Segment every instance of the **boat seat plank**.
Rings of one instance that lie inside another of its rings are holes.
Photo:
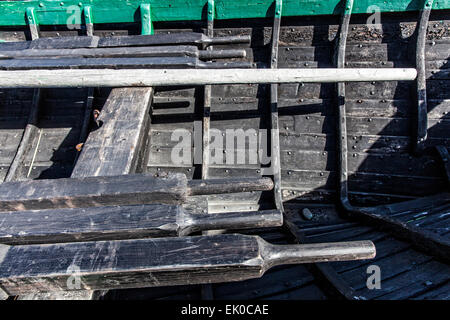
[[[149,123],[149,114],[152,102],[153,88],[122,88],[112,90],[105,104],[97,121],[102,124],[100,128],[90,133],[76,164],[72,176],[77,177],[121,175],[135,172],[138,164],[138,160],[147,139],[146,135]]]

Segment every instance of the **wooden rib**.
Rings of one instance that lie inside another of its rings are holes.
[[[427,137],[428,121],[427,95],[426,82],[425,48],[425,42],[426,44],[428,23],[432,6],[434,0],[425,0],[423,9],[421,11],[420,20],[417,26],[418,30],[417,39],[416,55],[417,83],[417,119],[415,136],[413,142],[414,146],[414,150],[416,153],[420,153],[424,150]]]
[[[281,211],[284,212],[281,189],[281,173],[280,150],[279,128],[278,113],[278,84],[270,84],[270,100],[271,128],[271,168],[274,184],[274,196],[276,208]],[[280,31],[282,4],[282,0],[275,0],[275,8],[272,32],[272,39],[270,60],[270,66],[272,69],[276,69],[278,64],[278,51]]]
[[[211,98],[211,85],[206,85],[204,88],[203,113],[202,122],[202,157],[201,176],[202,180],[208,179],[209,168],[210,152],[209,144],[210,142],[210,120]],[[214,33],[214,0],[208,0],[207,5],[207,24],[206,35],[211,38]],[[202,300],[214,300],[214,291],[212,285],[206,284],[201,286],[201,294]],[[224,233],[222,230],[203,231],[203,235]],[[210,46],[205,49],[211,52],[212,46]],[[208,205],[208,198],[206,198],[207,207]]]
[[[402,239],[406,239],[419,249],[432,254],[439,259],[448,260],[448,252],[450,249],[450,242],[436,234],[402,222],[385,213],[393,213],[391,206],[380,206],[368,208],[355,207],[350,202],[348,195],[348,162],[346,114],[345,109],[345,83],[337,83],[337,89],[338,111],[338,129],[337,142],[339,153],[338,159],[339,177],[339,184],[338,189],[340,205],[351,217],[360,219],[367,222],[375,223],[392,232],[393,235]],[[345,44],[338,45],[337,58],[337,62],[338,68],[344,68],[345,50]],[[395,205],[396,210],[400,211],[409,208],[411,202],[406,202]],[[422,12],[422,17],[423,21],[421,30],[426,29],[427,13]],[[418,79],[419,86],[422,80]],[[422,202],[427,202],[425,197]],[[424,3],[427,8],[427,5],[428,1]],[[425,106],[425,117],[426,115],[426,104]],[[349,3],[354,1],[348,0]],[[443,201],[446,201],[444,197]]]

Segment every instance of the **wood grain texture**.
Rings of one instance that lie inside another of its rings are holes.
[[[65,49],[88,48],[106,48],[121,47],[144,46],[182,45],[203,45],[235,43],[246,43],[250,42],[250,36],[231,36],[212,38],[200,33],[190,32],[179,33],[148,35],[139,35],[112,37],[84,36],[75,36],[33,39],[33,41],[22,41],[11,43],[0,43],[0,51],[6,51],[32,49]]]
[[[245,62],[215,62],[207,63],[202,61],[197,58],[189,57],[129,57],[125,58],[121,57],[111,58],[85,58],[81,57],[43,58],[38,57],[31,59],[14,59],[0,60],[0,70],[44,70],[77,69],[167,69],[183,69],[187,68],[210,69],[235,68],[251,68],[252,64]]]
[[[299,82],[306,83],[358,82],[377,81],[415,80],[417,73],[415,69],[392,68],[380,69],[367,68],[339,69],[322,68],[318,69],[284,69],[219,69],[215,70],[201,69],[187,71],[183,69],[154,69],[150,72],[145,69],[121,70],[95,69],[78,70],[74,69],[52,70],[30,70],[0,71],[0,88],[59,87],[136,87],[193,85],[234,84],[291,83],[298,84]],[[190,63],[189,67],[195,66]]]
[[[107,241],[41,245],[9,246],[1,245],[4,259],[0,259],[0,284],[9,295],[21,294],[33,291],[48,291],[70,289],[79,275],[78,289],[102,289],[207,283],[214,283],[226,281],[235,281],[261,277],[265,271],[276,265],[331,261],[337,261],[374,258],[375,250],[372,242],[364,241],[337,243],[277,246],[269,244],[257,236],[227,235],[174,238]]]
[[[186,199],[187,187],[187,180],[185,175],[179,174],[171,174],[165,177],[156,178],[148,175],[131,174],[118,176],[74,178],[51,180],[41,180],[17,182],[9,182],[0,184],[0,210],[14,211],[43,209],[98,206],[128,204],[162,203],[171,204],[183,203]]]
[[[224,228],[236,230],[252,228],[275,227],[283,225],[283,218],[281,212],[274,210],[243,212],[231,212],[216,214],[191,213],[180,206],[155,204],[145,205],[84,208],[57,209],[0,213],[0,243],[15,245],[91,241],[167,237],[185,236],[191,233],[219,228]]]
[[[0,51],[0,59],[17,59],[43,57],[59,58],[68,57],[99,58],[151,57],[190,57],[204,59],[229,58],[244,58],[247,52],[243,49],[219,50],[210,51],[200,50],[195,46],[159,46],[157,47],[130,47],[108,48],[54,49],[42,49],[36,50],[32,49],[11,51]]]
[[[90,133],[76,164],[72,176],[77,177],[121,175],[135,172],[143,143],[146,138],[149,120],[149,114],[151,106],[153,94],[153,88],[125,88],[121,89],[113,89],[110,94],[97,120],[103,124],[100,128]]]
[[[200,180],[187,180],[185,175],[180,172],[157,177],[147,174],[136,174],[124,175],[58,179],[52,180],[41,180],[17,182],[9,182],[0,184],[0,211],[15,211],[60,208],[76,208],[121,205],[146,204],[154,203],[169,204],[181,204],[185,202],[188,195],[203,195],[273,190],[273,181],[269,178],[213,179],[204,181]]]

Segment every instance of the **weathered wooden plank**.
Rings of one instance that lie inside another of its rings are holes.
[[[0,44],[0,50],[10,51],[14,50],[37,49],[64,49],[87,48],[107,48],[133,46],[190,45],[199,45],[203,44],[208,45],[214,44],[241,43],[246,43],[250,42],[250,36],[238,36],[211,38],[201,33],[187,32],[181,33],[163,34],[149,35],[140,35],[112,37],[85,36],[75,37],[42,38],[31,41],[26,41]]]
[[[285,83],[350,82],[412,80],[416,79],[416,70],[411,68],[377,69],[364,68],[356,69],[343,69],[322,68],[318,69],[219,69],[215,70],[203,69],[197,69],[187,72],[182,69],[152,69],[152,73],[145,69],[122,70],[94,69],[78,70],[74,69],[52,70],[42,70],[38,72],[31,70],[0,71],[0,87],[4,88],[47,87],[51,88],[64,87],[103,87],[164,86],[230,84],[246,84]]]
[[[364,135],[353,132],[348,138],[348,149],[352,152],[360,153],[364,152],[373,154],[386,155],[396,153],[402,156],[410,150],[411,139],[407,136],[392,136]],[[323,134],[321,133],[296,133],[283,127],[283,131],[280,135],[280,146],[283,151],[295,150],[308,151],[335,151],[334,140],[334,133]],[[172,141],[172,137],[173,131],[161,130],[151,130],[151,146],[152,154],[149,155],[157,159],[162,158],[158,153],[171,152],[171,148],[175,148],[179,141]],[[445,145],[450,148],[450,140],[443,137],[428,138],[428,146]],[[215,128],[220,130],[224,127],[222,122],[215,121]],[[156,160],[151,163],[158,163]],[[257,134],[258,130],[255,129]]]
[[[166,68],[170,69],[189,68],[210,69],[233,68],[251,68],[253,64],[245,62],[215,62],[207,63],[202,61],[197,58],[187,57],[130,57],[124,58],[120,57],[114,58],[86,58],[82,57],[54,58],[45,58],[38,57],[30,59],[8,59],[4,60],[0,59],[0,70],[48,70],[53,69],[57,70],[68,69],[135,69],[162,69]]]
[[[202,180],[190,180],[188,183],[188,195],[206,195],[230,193],[237,193],[255,191],[269,191],[273,189],[274,185],[272,179],[268,178],[263,178],[259,177],[253,178],[248,178],[243,177],[239,178],[214,179]]]
[[[377,99],[361,96],[361,99],[346,99],[346,114],[351,117],[376,117],[399,118],[409,118],[414,114],[409,99]],[[285,115],[322,115],[327,116],[336,114],[335,110],[332,106],[333,100],[326,98],[321,99],[291,98],[287,98],[280,101],[280,114]],[[428,99],[428,119],[440,119],[447,114],[450,106],[450,100],[446,99]],[[226,110],[238,108],[238,104],[242,104],[242,102],[225,101],[221,104],[219,100],[216,105],[216,111]],[[253,105],[249,102],[246,104],[252,106],[257,111],[258,102],[255,98]]]
[[[240,49],[206,51],[200,50],[195,46],[159,46],[157,47],[125,47],[113,48],[71,49],[40,49],[38,50],[32,49],[13,51],[0,51],[0,59],[14,59],[51,57],[52,58],[72,57],[95,58],[107,58],[118,57],[122,58],[129,57],[190,57],[202,59],[238,58],[244,58],[246,54],[246,50]]]
[[[145,142],[148,130],[149,116],[153,93],[153,88],[124,88],[122,89],[113,89],[97,120],[102,124],[100,128],[90,133],[76,164],[72,175],[73,177],[106,176],[126,174],[135,172],[137,167],[139,156],[142,156],[142,147]]]
[[[235,230],[240,229],[272,227],[282,226],[283,218],[281,212],[274,210],[243,212],[231,212],[216,214],[210,214],[190,213],[179,206],[169,205],[152,204],[150,205],[118,206],[110,207],[57,209],[0,213],[0,218],[2,222],[0,229],[0,243],[7,244],[33,244],[92,241],[130,239],[183,236],[199,231],[212,230],[223,228]]]
[[[31,143],[40,130],[36,126],[37,124],[39,111],[41,98],[41,89],[35,89],[34,91],[32,104],[29,116],[27,122],[28,122],[24,132],[19,146],[6,176],[5,181],[14,181],[24,173],[19,171],[24,169],[23,163],[27,154],[32,147]]]
[[[215,296],[221,299],[240,300],[259,299],[273,295],[285,291],[294,289],[314,281],[314,278],[305,266],[298,265],[284,268],[275,269],[268,272],[260,279],[252,279],[241,282],[237,285],[234,283],[226,283],[214,285],[214,290]]]
[[[429,155],[418,158],[403,153],[377,154],[369,154],[357,152],[352,148],[349,152],[348,167],[351,172],[365,172],[379,174],[409,175],[413,176],[440,177],[442,176],[440,165],[434,156]],[[325,170],[332,171],[336,170],[336,151],[297,151],[288,147],[281,154],[281,161],[283,169],[290,170]]]
[[[383,62],[391,61],[400,62],[411,61],[409,51],[402,49],[409,44],[407,41],[403,42],[380,43],[370,43],[366,42],[357,44],[348,44],[345,54],[345,60],[351,62],[356,62],[360,61],[367,62]],[[325,43],[312,46],[287,46],[280,48],[280,63],[284,64],[288,64],[296,61],[301,62],[310,62],[317,61],[321,63],[331,63],[332,55],[332,46]],[[448,59],[448,44],[444,43],[436,43],[432,46],[432,42],[428,42],[426,46],[425,56],[427,60]]]
[[[388,299],[406,299],[410,297],[410,293],[413,295],[424,290],[429,286],[438,286],[448,281],[450,277],[450,268],[446,265],[433,260],[426,263],[414,265],[411,271],[400,274],[396,277],[384,280],[382,283],[381,289],[377,290],[369,290],[365,287],[359,292],[368,299],[384,299],[385,296]]]
[[[410,201],[382,206],[363,208],[353,208],[348,212],[353,217],[379,224],[382,227],[392,232],[397,237],[407,240],[415,246],[445,261],[449,259],[448,253],[450,249],[450,241],[448,237],[442,236],[438,233],[417,226],[402,219],[396,217],[400,215],[419,213],[444,205],[450,204],[450,194],[446,193],[442,193],[436,196],[426,197]]]
[[[413,196],[418,197],[439,192],[444,188],[446,184],[444,179],[440,179],[427,177],[392,175],[388,175],[372,173],[350,172],[348,181],[350,190],[354,192],[375,193],[385,194],[386,196],[393,195]],[[283,188],[286,189],[309,191],[317,189],[336,190],[336,180],[336,171],[311,171],[305,170],[301,171],[295,170],[286,170],[282,169]],[[405,184],[414,186],[414,188],[405,188]]]
[[[170,174],[163,177],[158,177],[142,174],[129,174],[131,175],[91,177],[15,182],[11,182],[0,184],[0,210],[7,211],[35,210],[40,209],[89,207],[93,206],[125,205],[159,203],[168,204],[180,204],[185,202],[188,195],[204,195],[224,193],[231,193],[272,190],[274,184],[270,178],[225,179],[201,180],[192,180],[188,182],[184,174]]]
[[[391,256],[376,260],[376,264],[382,270],[381,275],[381,281],[382,287],[385,280],[392,278],[400,274],[410,272],[415,266],[415,264],[420,264],[425,263],[431,260],[430,256],[420,255],[415,250],[408,249],[398,253],[391,257]],[[367,274],[367,268],[357,268],[343,273],[342,275],[346,282],[356,290],[366,288]]]
[[[348,117],[348,135],[357,135],[400,136],[407,136],[411,129],[411,121],[406,118],[399,118],[365,117]],[[330,117],[302,115],[294,116],[280,116],[280,129],[281,133],[286,133],[295,131],[297,133],[321,133],[334,134],[335,130],[334,126],[336,120],[335,117]],[[448,131],[450,125],[450,121],[446,120],[434,120],[428,119],[428,136],[435,138],[442,138]]]
[[[427,37],[427,33],[428,25],[431,9],[425,6],[431,6],[434,0],[431,0],[423,5],[422,9],[420,12],[420,18],[417,27],[418,30],[417,35],[415,56],[416,54],[416,68],[418,73],[416,81],[416,121],[414,125],[414,131],[413,140],[414,152],[419,154],[423,152],[425,147],[424,142],[427,138],[427,120],[427,112],[428,108],[427,103],[427,90],[425,56],[425,44]]]
[[[65,289],[74,289],[72,281],[78,277],[79,289],[101,289],[209,283],[241,280],[261,277],[265,271],[277,265],[374,258],[375,248],[370,241],[317,244],[291,245],[279,246],[269,244],[257,236],[229,235],[212,236],[106,241],[43,245],[1,246],[0,277],[0,284],[9,295],[23,294],[32,291],[51,291]]]
[[[187,195],[187,180],[185,176],[178,174],[161,178],[157,178],[146,175],[128,175],[104,177],[92,177],[16,182],[9,182],[0,184],[0,209],[6,211],[11,210],[16,211],[54,208],[100,206],[109,205],[155,203],[183,203]]]

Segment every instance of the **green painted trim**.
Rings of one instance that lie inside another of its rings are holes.
[[[213,21],[215,18],[215,7],[214,0],[208,0],[207,5],[207,20],[209,21]]]
[[[91,6],[94,23],[121,23],[140,22],[140,4],[151,4],[152,21],[206,20],[207,16],[204,9],[209,0],[67,0],[63,2],[52,0],[0,1],[0,26],[26,26],[26,8],[34,8],[35,16],[40,25],[66,25],[71,13],[68,8]],[[214,19],[240,19],[273,17],[273,0],[215,0]],[[282,16],[329,15],[342,13],[341,0],[283,0]],[[353,14],[367,13],[370,6],[378,6],[381,12],[392,12],[417,11],[422,9],[423,2],[419,0],[354,0]],[[450,0],[435,0],[431,9],[450,9]]]
[[[424,4],[423,10],[431,10],[433,7],[433,2],[435,1],[431,0],[426,0]]]
[[[282,14],[282,4],[283,4],[282,0],[275,0],[275,10],[274,17],[277,18],[281,18]]]
[[[91,6],[85,6],[83,9],[83,13],[86,25],[87,24],[93,24],[93,21],[92,10]]]
[[[345,0],[344,16],[345,15],[350,15],[354,12],[353,11],[354,0]]]
[[[152,14],[151,5],[147,3],[145,4],[141,4],[140,7],[141,27],[141,34],[144,35],[150,35],[154,33],[154,31],[152,19]]]
[[[35,13],[35,9],[32,7],[28,7],[27,9],[26,7],[26,12],[25,16],[26,16],[28,26],[29,25],[38,25],[38,24]]]

